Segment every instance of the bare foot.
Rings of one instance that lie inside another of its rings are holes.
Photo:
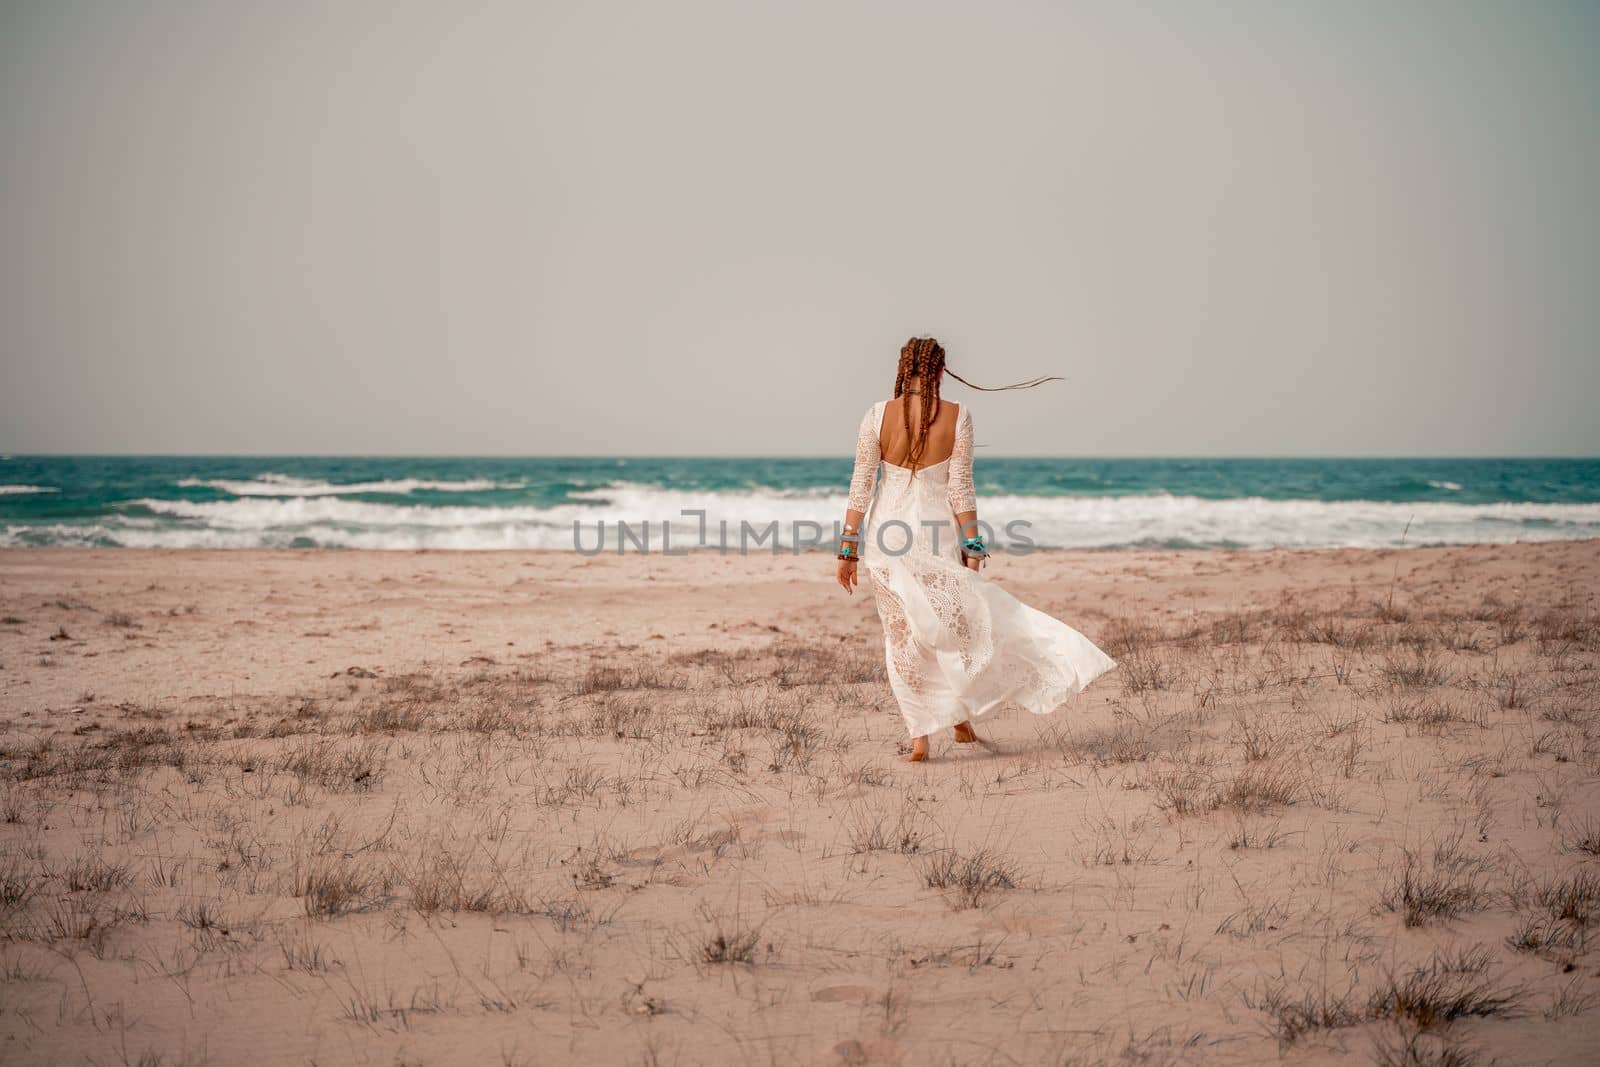
[[[928,759],[928,743],[927,736],[914,738],[910,755],[906,757],[906,762],[922,762]]]
[[[979,740],[968,720],[954,725],[954,740],[958,743],[973,743]]]

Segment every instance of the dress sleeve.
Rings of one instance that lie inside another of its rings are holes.
[[[870,504],[881,458],[877,430],[876,405],[868,409],[860,425],[856,447],[856,455],[853,474],[850,487],[848,509],[865,512]]]
[[[972,472],[973,452],[973,428],[969,409],[963,404],[957,423],[955,445],[952,453],[948,475],[948,500],[953,512],[957,514],[976,511],[976,498]]]

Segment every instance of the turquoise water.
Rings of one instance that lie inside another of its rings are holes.
[[[681,511],[703,508],[714,533],[718,523],[778,524],[779,544],[791,544],[795,522],[830,525],[842,515],[849,458],[43,457],[0,457],[0,547],[37,546],[168,547],[573,548],[575,523],[590,548],[603,521],[611,545],[617,523],[673,524],[673,545],[685,544],[700,522]],[[979,457],[975,466],[982,517],[996,526],[1019,521],[1034,544],[1055,547],[1220,547],[1429,545],[1600,537],[1600,459],[1040,459]]]

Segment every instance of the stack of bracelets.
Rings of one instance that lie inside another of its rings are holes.
[[[963,560],[976,559],[980,561],[986,561],[989,554],[982,536],[978,535],[964,540],[961,552]]]
[[[853,562],[857,561],[860,555],[859,548],[860,537],[851,526],[846,526],[840,540],[840,548],[836,558],[844,561]]]

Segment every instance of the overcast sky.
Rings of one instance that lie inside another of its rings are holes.
[[[987,454],[1600,454],[1600,3],[757,3],[98,3],[4,0],[0,10],[0,450],[13,452],[850,454],[860,412],[890,390],[898,348],[909,334],[938,335],[958,372],[983,385],[1054,372],[1069,379],[1031,392],[977,397],[972,406]]]

